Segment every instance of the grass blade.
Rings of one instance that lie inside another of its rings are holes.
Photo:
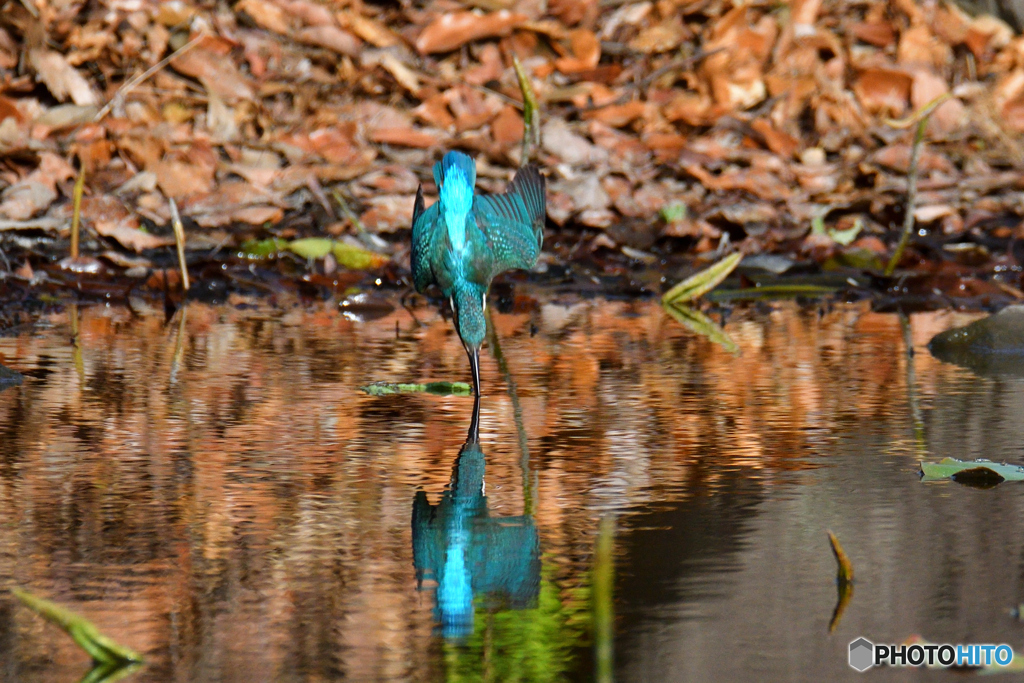
[[[108,665],[119,665],[142,662],[142,657],[130,649],[120,645],[101,633],[90,621],[50,601],[18,588],[11,588],[12,593],[25,605],[62,629],[98,663]]]
[[[724,330],[701,312],[683,305],[664,305],[663,308],[676,320],[693,332],[706,337],[712,341],[719,344],[732,354],[739,354],[740,349]]]
[[[705,294],[713,289],[725,279],[733,271],[743,258],[743,253],[736,252],[723,259],[676,285],[663,295],[662,304],[677,304],[689,302]]]

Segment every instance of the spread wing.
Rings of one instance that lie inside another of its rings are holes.
[[[472,211],[492,250],[495,260],[494,274],[512,269],[529,269],[535,264],[541,250],[546,211],[546,197],[545,180],[536,166],[531,164],[520,169],[504,194],[475,196]]]
[[[437,201],[426,209],[421,186],[419,186],[413,210],[411,262],[415,287],[418,292],[423,293],[428,286],[436,282],[430,262],[430,258],[434,251],[438,233],[441,227],[438,205]]]

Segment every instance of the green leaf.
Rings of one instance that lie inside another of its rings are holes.
[[[473,392],[470,384],[462,382],[446,382],[442,381],[422,384],[412,383],[395,383],[377,382],[361,387],[363,391],[370,395],[378,396],[411,393],[428,393],[438,395],[451,395],[468,396]]]
[[[276,238],[262,240],[250,240],[243,243],[239,249],[238,256],[242,258],[257,260],[268,258],[287,248],[287,241]]]
[[[389,257],[339,241],[333,243],[332,252],[338,264],[352,270],[371,270],[382,267],[388,263]]]
[[[66,631],[78,645],[84,649],[97,663],[109,665],[122,665],[126,663],[143,661],[141,656],[128,648],[118,644],[108,637],[100,633],[94,625],[84,618],[50,601],[18,588],[11,588],[12,592],[23,604]]]
[[[743,258],[743,253],[736,252],[676,285],[663,295],[662,304],[677,304],[691,301],[712,290],[726,278],[736,267]]]
[[[991,461],[982,459],[971,461],[965,461],[952,458],[945,458],[937,463],[921,462],[921,468],[924,481],[934,481],[948,478],[961,483],[986,484],[996,484],[1005,481],[1024,481],[1024,467],[1017,465],[998,464]]]
[[[663,305],[663,307],[673,318],[695,333],[707,337],[712,341],[719,344],[732,354],[739,354],[740,349],[724,330],[701,312],[682,305],[670,305]]]
[[[333,240],[325,238],[304,238],[295,240],[286,245],[289,250],[303,258],[310,259],[315,259],[322,258],[332,251],[333,244]]]
[[[663,206],[660,211],[661,216],[666,223],[678,222],[683,220],[687,217],[688,210],[686,205],[680,202],[676,202]]]
[[[857,217],[853,225],[849,228],[845,230],[837,230],[829,229],[828,234],[834,241],[843,246],[847,246],[855,240],[863,228],[863,222],[860,217]]]

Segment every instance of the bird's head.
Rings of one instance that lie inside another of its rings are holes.
[[[440,212],[447,226],[449,239],[456,252],[462,251],[465,244],[465,226],[467,217],[472,208],[476,173],[475,164],[470,157],[460,152],[452,152],[446,153],[441,161],[435,164],[433,171],[435,180],[439,189],[439,198]]]
[[[455,328],[468,354],[473,375],[475,393],[479,393],[479,351],[486,334],[485,308],[486,304],[486,291],[478,286],[468,284],[464,286],[457,286],[451,298],[451,303],[455,319]]]

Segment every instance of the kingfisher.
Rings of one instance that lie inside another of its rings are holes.
[[[546,210],[545,180],[535,165],[529,164],[519,169],[504,193],[493,195],[475,194],[476,169],[474,161],[465,154],[452,150],[433,166],[433,176],[439,191],[439,200],[426,208],[421,185],[418,189],[413,210],[411,262],[416,290],[422,294],[433,283],[449,301],[454,315],[455,327],[469,358],[472,374],[474,395],[480,396],[479,351],[486,333],[485,315],[488,291],[493,278],[506,270],[528,269],[534,266],[541,251]]]

